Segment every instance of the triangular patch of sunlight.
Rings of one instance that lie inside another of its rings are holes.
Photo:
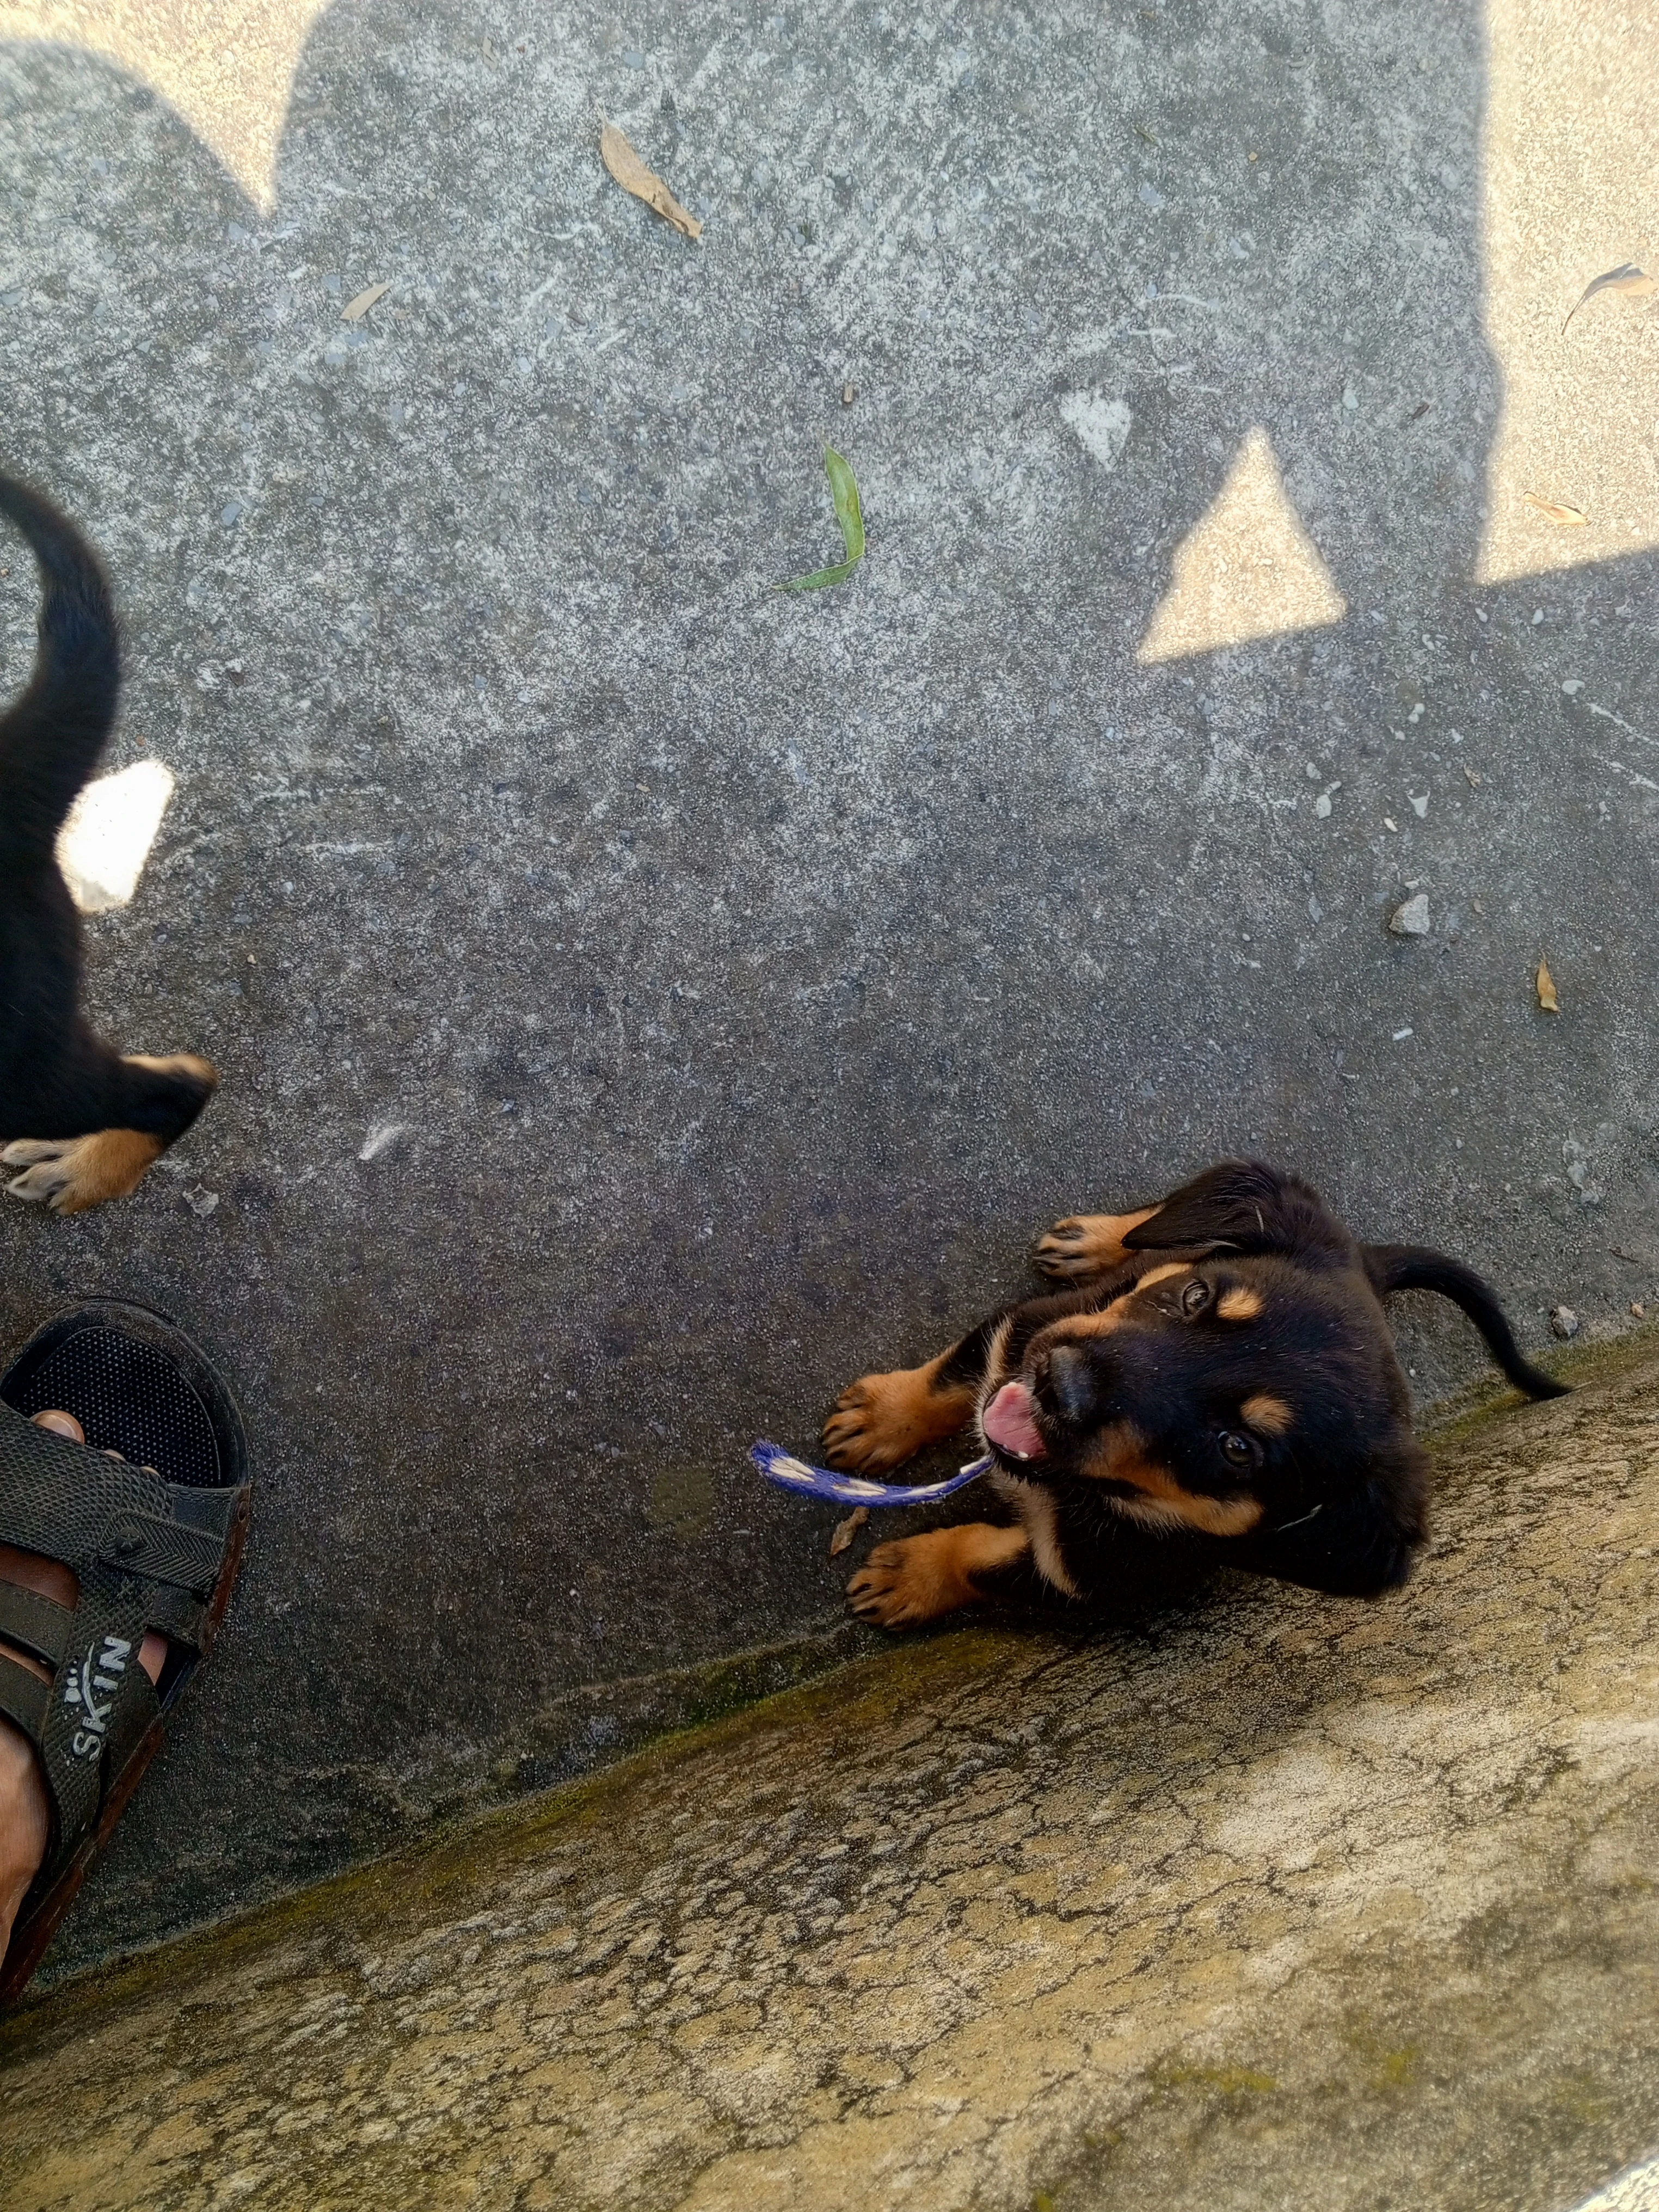
[[[1486,40],[1489,70],[1484,141],[1485,323],[1502,379],[1503,410],[1487,460],[1487,502],[1475,580],[1485,585],[1643,553],[1659,544],[1659,507],[1653,497],[1655,299],[1604,292],[1562,324],[1594,276],[1629,262],[1659,277],[1650,225],[1653,176],[1659,171],[1659,104],[1653,100],[1654,17],[1650,9],[1540,9],[1524,0],[1488,0]],[[1587,524],[1566,526],[1528,501],[1528,494],[1583,513]]]
[[[8,40],[33,39],[101,55],[160,94],[222,162],[263,215],[274,206],[276,167],[295,76],[311,26],[331,0],[12,0],[0,13],[0,32]]]
[[[75,902],[82,913],[96,914],[127,904],[133,896],[174,787],[173,773],[157,761],[143,761],[93,781],[80,792],[59,834],[56,849],[58,863]]]
[[[1219,493],[1175,553],[1171,581],[1136,652],[1144,665],[1200,653],[1242,642],[1339,622],[1346,611],[1343,599],[1286,495],[1270,440],[1259,425],[1247,434]]]

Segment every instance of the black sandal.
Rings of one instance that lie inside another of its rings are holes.
[[[50,1686],[0,1650],[0,1710],[37,1746],[52,1800],[54,1828],[46,1859],[19,1911],[0,1971],[0,2005],[23,1990],[161,1740],[163,1720],[212,1644],[235,1579],[248,1522],[251,1493],[243,1424],[225,1383],[196,1347],[164,1318],[134,1305],[94,1301],[62,1315],[34,1335],[0,1379],[0,1541],[63,1562],[79,1580],[75,1609],[0,1581],[0,1638],[58,1670]],[[87,1435],[84,1445],[34,1426],[29,1416],[49,1408],[74,1414]],[[142,1638],[151,1629],[169,1639],[167,1659],[155,1686],[137,1662]]]

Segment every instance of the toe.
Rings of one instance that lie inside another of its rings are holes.
[[[844,1471],[858,1472],[872,1462],[873,1456],[867,1426],[862,1417],[852,1414],[836,1414],[826,1423],[823,1434],[829,1463]]]
[[[1088,1251],[1081,1235],[1062,1237],[1056,1231],[1052,1231],[1037,1242],[1035,1256],[1039,1271],[1052,1276],[1063,1277],[1087,1271],[1090,1262]]]
[[[885,1629],[902,1626],[908,1613],[901,1576],[890,1570],[866,1567],[848,1582],[848,1594],[850,1607],[856,1615]]]
[[[894,1460],[878,1447],[861,1426],[837,1430],[833,1437],[826,1429],[826,1457],[831,1466],[842,1472],[866,1476],[881,1473],[890,1468]]]
[[[0,1152],[0,1162],[9,1165],[23,1166],[58,1158],[67,1148],[67,1140],[15,1140],[5,1146]]]
[[[11,1179],[5,1186],[9,1194],[26,1202],[37,1203],[49,1200],[60,1185],[48,1167],[36,1167]]]

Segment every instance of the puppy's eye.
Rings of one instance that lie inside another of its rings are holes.
[[[1256,1455],[1255,1449],[1249,1439],[1239,1432],[1222,1431],[1218,1437],[1218,1449],[1229,1467],[1235,1471],[1243,1471],[1255,1466]]]
[[[1182,1313],[1189,1316],[1200,1313],[1210,1304],[1212,1294],[1210,1286],[1201,1279],[1195,1279],[1185,1285],[1181,1293],[1180,1303]]]

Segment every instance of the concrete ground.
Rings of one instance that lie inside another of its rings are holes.
[[[0,2028],[0,2191],[10,2212],[195,2212],[241,2203],[276,2211],[880,2212],[1563,2212],[1595,2193],[1597,2212],[1651,2212],[1659,2030],[1655,1700],[1659,1698],[1659,1367],[1486,1423],[1441,1456],[1441,1529],[1412,1588],[1378,1605],[1237,1583],[1118,1644],[999,1629],[915,1642],[445,1841],[52,1995]]]
[[[1597,271],[1653,257],[1649,28],[1606,0],[944,9],[534,5],[0,0],[0,349],[5,460],[55,489],[104,546],[127,615],[131,694],[111,766],[160,759],[178,785],[134,899],[90,925],[94,1010],[130,1048],[205,1050],[225,1072],[221,1099],[131,1203],[66,1224],[11,1210],[0,1221],[9,1332],[88,1289],[163,1304],[212,1344],[245,1394],[259,1474],[254,1542],[228,1635],[147,1795],[189,1810],[162,1833],[137,1808],[58,1953],[82,1960],[306,1881],[464,1804],[556,1778],[851,1650],[823,1511],[760,1491],[744,1452],[760,1432],[804,1446],[848,1376],[932,1350],[1023,1281],[1029,1237],[1079,1202],[1144,1199],[1221,1152],[1251,1148],[1307,1170],[1369,1234],[1437,1239],[1491,1272],[1534,1346],[1558,1300],[1605,1334],[1659,1285],[1653,1098],[1656,506],[1653,301],[1606,293],[1560,324]],[[797,599],[768,588],[840,554],[821,459],[830,440],[859,471],[871,550],[849,583]],[[603,109],[707,223],[695,246],[617,190],[597,158]],[[1413,1314],[1409,1359],[1431,1399],[1472,1371],[1462,1322]],[[0,550],[0,665],[21,681],[34,600],[26,562]],[[1430,933],[1391,937],[1387,916],[1423,890]]]

